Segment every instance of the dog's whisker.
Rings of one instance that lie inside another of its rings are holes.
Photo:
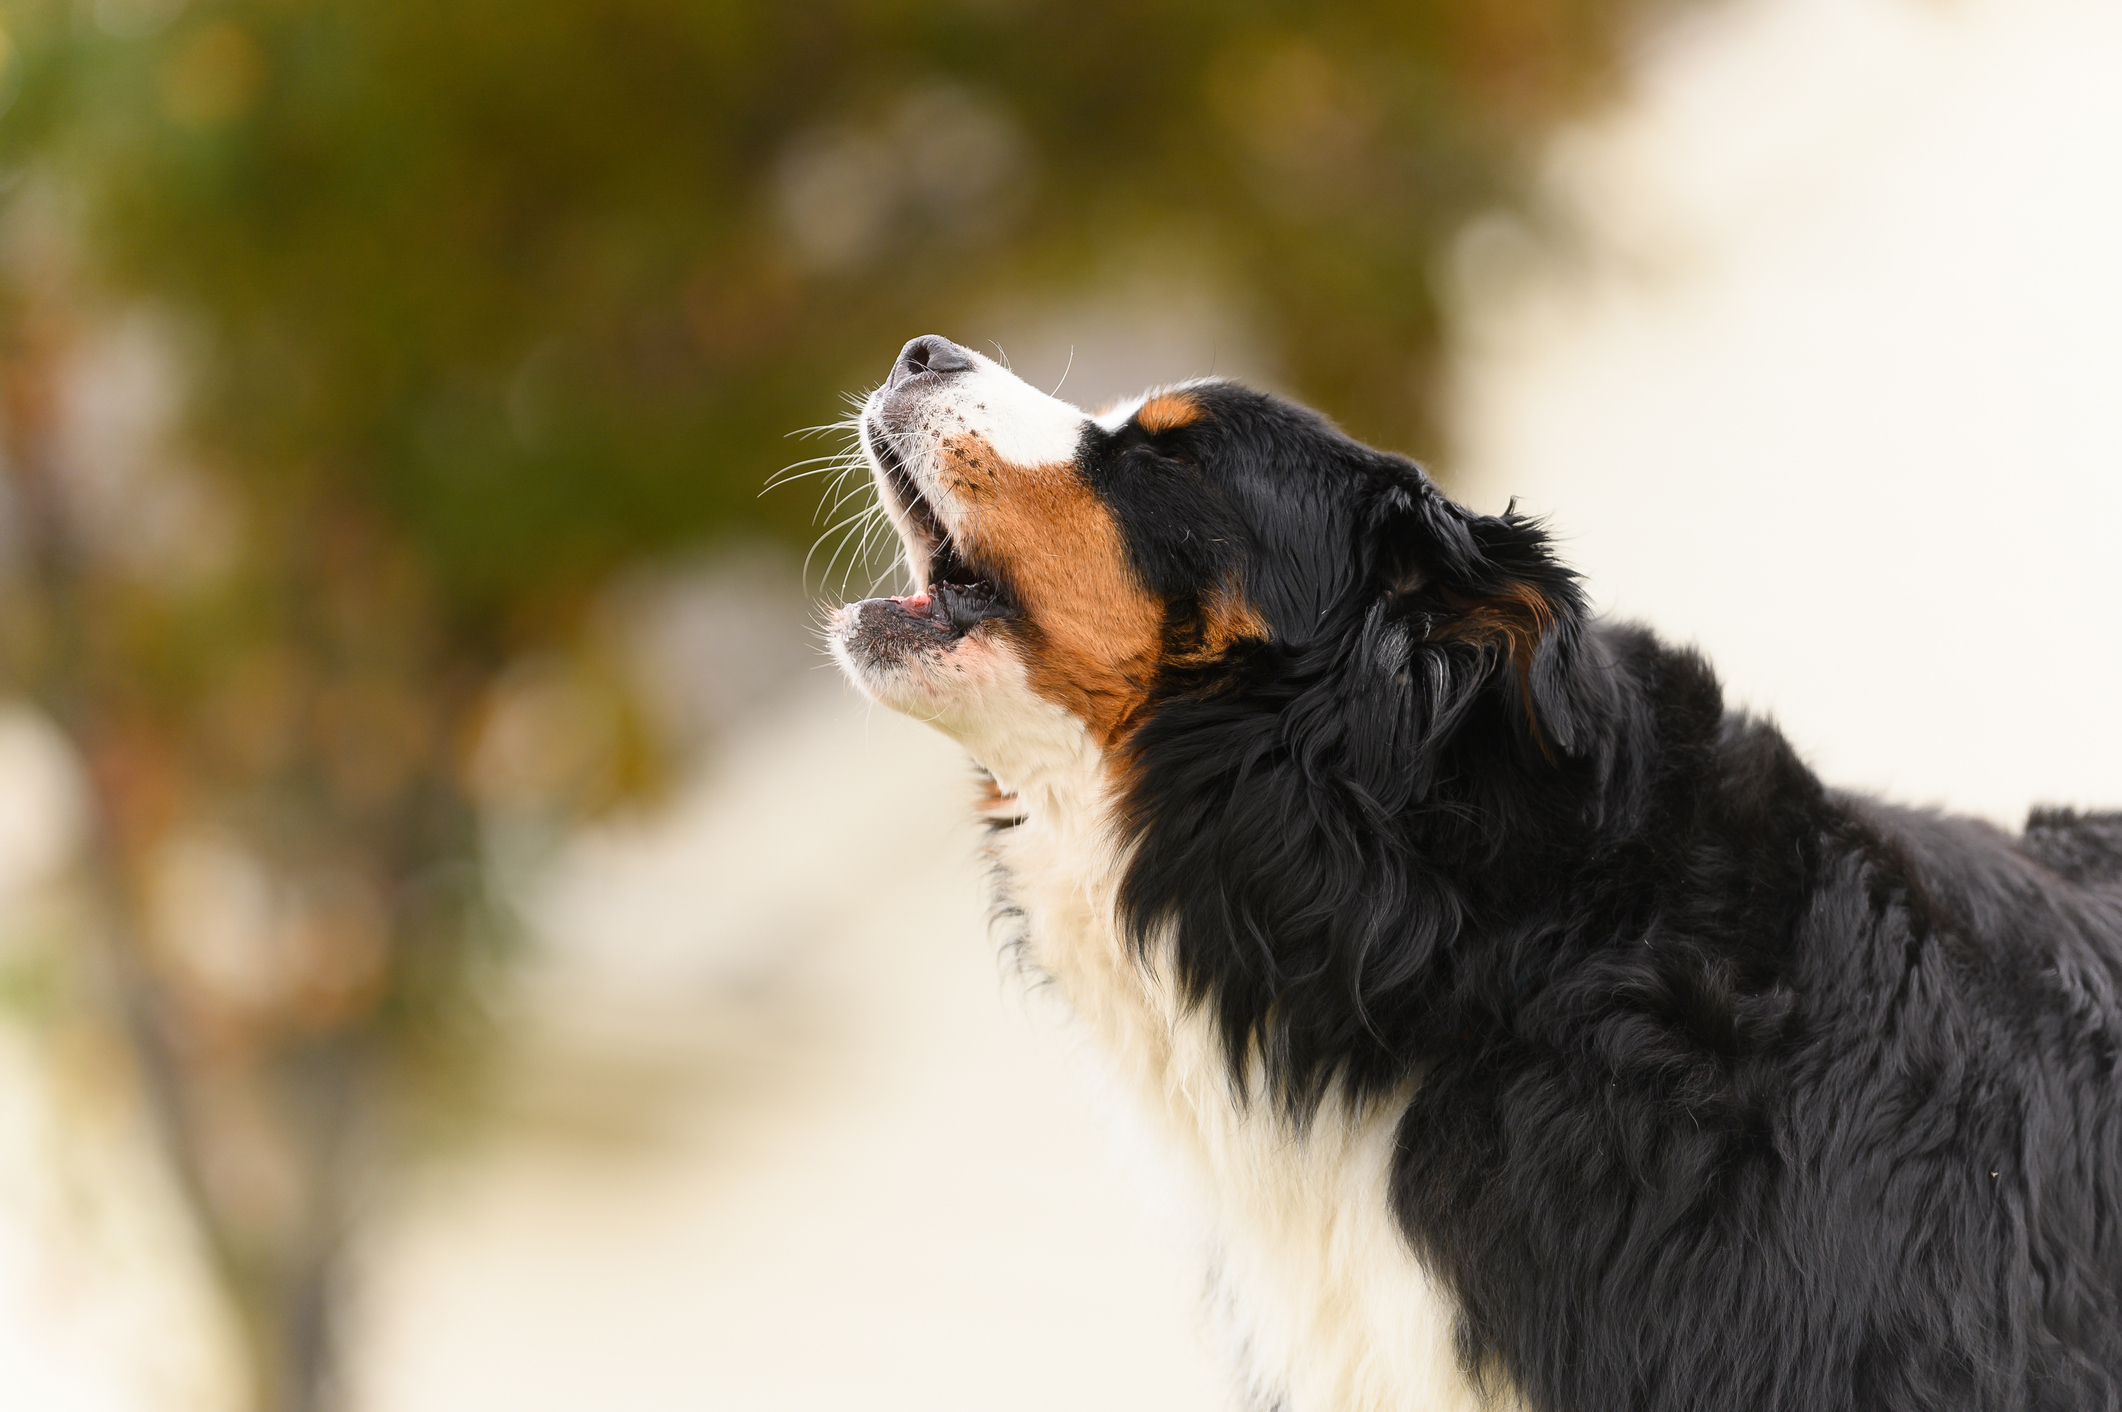
[[[864,514],[869,513],[866,509],[830,526],[814,540],[810,550],[806,555],[802,568],[803,575],[807,578],[810,564],[816,552],[826,541],[855,523]],[[827,571],[829,575],[831,562],[829,559]],[[836,548],[834,555],[835,560],[839,552]],[[843,543],[845,538],[843,533],[840,538]]]

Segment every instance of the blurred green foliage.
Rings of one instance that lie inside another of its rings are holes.
[[[999,294],[1066,288],[1148,243],[1181,246],[1258,303],[1298,390],[1364,434],[1402,445],[1433,441],[1433,408],[1419,398],[1438,340],[1432,277],[1439,243],[1471,212],[1506,195],[1531,138],[1605,82],[1625,8],[1611,0],[1483,0],[1479,3],[1101,3],[863,0],[789,4],[552,0],[256,0],[182,7],[178,0],[47,1],[18,7],[19,96],[0,129],[0,162],[51,164],[81,188],[99,277],[196,319],[204,336],[199,426],[249,500],[302,520],[356,507],[405,542],[458,626],[486,639],[544,630],[618,563],[734,525],[799,533],[810,506],[754,494],[792,429],[834,416],[838,391],[874,380],[905,336],[952,325]]]
[[[178,1178],[252,1343],[259,1405],[308,1409],[329,1395],[335,1273],[395,1083],[435,1073],[480,961],[480,742],[508,737],[522,776],[586,774],[553,790],[564,814],[652,784],[658,755],[626,681],[584,626],[585,611],[628,566],[727,537],[811,537],[813,495],[757,496],[769,473],[809,452],[787,433],[837,417],[842,393],[875,382],[906,337],[1083,290],[1119,270],[1188,268],[1247,309],[1294,390],[1366,438],[1420,452],[1436,444],[1440,255],[1468,216],[1514,197],[1538,137],[1607,90],[1629,34],[1661,0],[1132,0],[819,0],[11,0],[0,12],[0,391],[7,491],[0,522],[0,670],[65,732],[87,768],[93,818],[88,856],[120,1029],[133,1045]],[[182,363],[184,437],[170,469],[197,484],[187,520],[147,474],[115,513],[182,570],[150,572],[108,545],[86,487],[114,484],[68,418],[108,327],[144,313]],[[209,935],[197,899],[237,883],[262,898],[248,954]],[[271,1206],[216,1175],[241,1168],[281,1172]]]

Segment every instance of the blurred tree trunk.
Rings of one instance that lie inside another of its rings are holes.
[[[91,816],[80,868],[91,917],[87,959],[126,1042],[173,1179],[245,1339],[250,1402],[261,1412],[320,1412],[338,1399],[334,1317],[345,1239],[369,1185],[393,1073],[391,1054],[446,1032],[434,1001],[447,993],[471,898],[463,884],[436,886],[434,861],[470,859],[475,825],[448,751],[471,698],[431,671],[434,698],[414,709],[403,684],[373,670],[378,652],[315,609],[373,566],[318,555],[315,540],[291,547],[261,589],[279,600],[281,631],[246,648],[282,665],[280,720],[246,725],[293,736],[254,773],[210,771],[217,754],[178,705],[126,678],[142,664],[119,641],[126,632],[177,630],[176,614],[100,559],[78,523],[61,407],[77,327],[56,291],[22,280],[0,320],[0,387],[7,486],[15,513],[20,581],[4,616],[7,686],[45,711],[85,763]],[[201,960],[178,934],[217,919],[168,915],[165,854],[191,831],[231,826],[270,884],[261,954]]]

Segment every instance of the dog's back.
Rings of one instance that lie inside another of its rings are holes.
[[[2122,815],[2037,809],[2019,839],[1983,823],[1836,795],[1859,825],[1852,888],[1823,890],[1822,904],[1864,899],[1866,925],[1825,928],[1812,961],[1816,983],[1839,1013],[1834,1074],[1823,1074],[1810,1127],[1836,1145],[1840,1182],[1806,1183],[1821,1194],[1845,1184],[1858,1205],[1805,1214],[1808,1227],[1847,1241],[1818,1253],[1853,1265],[1853,1278],[1826,1278],[1821,1289],[1871,1290],[1870,1306],[1840,1317],[1868,1332],[1853,1361],[1852,1407],[2026,1409],[2122,1409],[2122,933]]]
[[[2029,815],[2023,841],[2024,852],[2063,877],[2078,884],[2122,886],[2122,811],[2087,814],[2064,808],[2037,808]]]

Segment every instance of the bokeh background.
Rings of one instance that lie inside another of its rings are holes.
[[[815,651],[815,605],[888,576],[886,549],[842,524],[864,504],[835,425],[909,335],[942,331],[1087,404],[1198,373],[1237,375],[1307,399],[1365,438],[1422,456],[1462,499],[1547,513],[1602,604],[1708,648],[1742,703],[1775,715],[1831,779],[2015,823],[2033,800],[2122,806],[2115,532],[2122,510],[2122,17],[2104,0],[1504,0],[1384,5],[678,0],[10,0],[0,8],[0,1406],[87,1412],[424,1412],[428,1409],[1211,1408],[1225,1405],[1185,1226],[1107,1137],[1053,1004],[1005,975],[986,930],[954,748],[854,700]]]

